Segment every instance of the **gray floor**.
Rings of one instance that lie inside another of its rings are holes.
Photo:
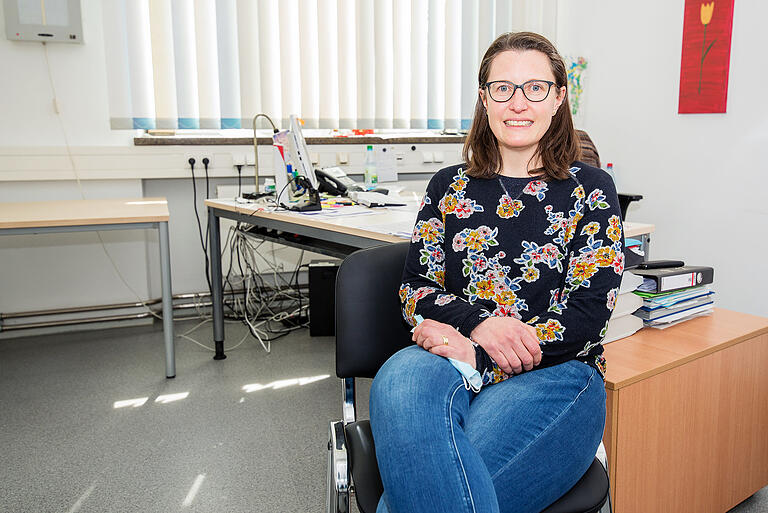
[[[161,330],[144,326],[0,341],[0,455],[0,512],[166,512],[170,511],[229,512],[319,512],[324,510],[327,425],[332,418],[340,418],[341,387],[334,373],[332,337],[310,338],[306,329],[274,342],[269,355],[251,338],[221,361],[212,360],[212,353],[188,341],[177,338],[177,378],[165,380]],[[245,332],[241,325],[227,323],[227,346],[233,346]],[[154,401],[159,395],[189,392],[185,399],[163,404]],[[148,397],[143,406],[114,408],[115,401]],[[210,323],[192,335],[210,345]],[[278,381],[321,376],[303,385]],[[191,504],[187,498],[195,482],[203,479]],[[250,384],[273,385],[247,393],[242,387]],[[194,325],[187,323],[176,325],[177,334]]]
[[[324,512],[327,421],[340,417],[340,382],[334,377],[333,338],[310,338],[305,330],[274,342],[271,355],[250,339],[219,362],[211,360],[212,353],[186,340],[177,339],[177,379],[165,380],[161,329],[150,327],[139,327],[14,339],[0,341],[0,512],[231,512]],[[768,512],[768,487],[731,511],[735,513]],[[227,324],[227,346],[235,344],[245,331],[237,324]],[[155,402],[159,395],[189,392],[185,399],[165,403]],[[192,336],[210,345],[211,325],[203,326]],[[147,397],[142,406],[116,408],[114,402]],[[360,409],[365,412],[368,383],[362,383]],[[189,323],[178,323],[177,333],[193,326]]]

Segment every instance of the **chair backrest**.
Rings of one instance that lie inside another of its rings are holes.
[[[389,357],[400,349],[412,344],[409,326],[403,320],[398,292],[402,279],[402,274],[409,244],[405,242],[360,250],[348,256],[340,266],[336,280],[336,373],[339,378],[374,377],[379,368]]]
[[[593,166],[599,168],[601,167],[600,156],[594,143],[586,132],[581,130],[575,130],[579,140],[579,144],[581,152],[580,160],[585,163]]]

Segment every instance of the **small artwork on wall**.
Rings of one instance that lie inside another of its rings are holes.
[[[686,0],[685,4],[678,113],[726,113],[732,25],[734,0]]]
[[[580,56],[574,57],[566,56],[565,63],[567,68],[568,90],[568,95],[573,119],[576,126],[580,126],[583,124],[584,112],[584,92],[586,72],[588,65],[587,58]]]

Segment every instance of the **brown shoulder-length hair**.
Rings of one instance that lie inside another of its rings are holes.
[[[570,176],[568,170],[572,162],[580,158],[580,149],[573,125],[566,88],[565,97],[561,106],[553,117],[550,127],[539,142],[536,152],[533,157],[540,156],[543,168],[531,171],[535,175],[542,175],[546,179],[564,180]],[[496,138],[489,125],[487,114],[479,93],[472,121],[463,149],[463,157],[467,165],[467,174],[474,177],[492,178],[498,175],[501,170],[501,155]],[[533,50],[542,52],[548,57],[557,88],[567,85],[567,74],[564,61],[551,42],[539,34],[529,32],[503,33],[488,48],[481,62],[478,75],[479,88],[483,88],[488,78],[493,59],[500,53],[510,50]]]

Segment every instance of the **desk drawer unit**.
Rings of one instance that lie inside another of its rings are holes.
[[[604,439],[609,458],[612,499],[615,513],[685,512],[698,513],[724,513],[768,484],[768,373],[765,368],[768,357],[768,319],[717,309],[713,315],[692,320],[665,330],[643,329],[634,336],[606,345],[608,372],[606,383],[607,415]]]

